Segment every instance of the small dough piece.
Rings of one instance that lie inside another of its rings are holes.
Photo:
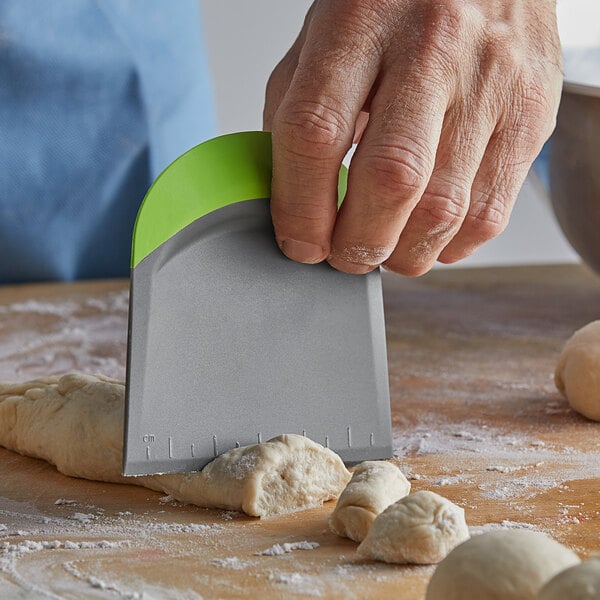
[[[438,494],[428,491],[420,491],[403,498],[390,506],[375,519],[366,537],[357,550],[361,557],[399,564],[433,564],[439,562],[457,545],[469,538],[469,532],[465,521],[464,510]]]
[[[292,434],[278,436],[264,443],[233,449],[218,457],[199,472],[136,477],[121,476],[125,387],[123,383],[100,376],[67,375],[20,384],[0,383],[0,445],[24,455],[42,459],[53,464],[65,475],[101,481],[141,485],[167,494],[178,500],[204,507],[241,510],[252,516],[263,517],[307,508],[338,497],[351,477],[338,455],[305,437]]]
[[[349,483],[341,495],[333,512],[328,521],[331,530],[338,535],[360,542],[364,539],[376,517],[391,504],[404,497],[410,492],[411,485],[398,467],[391,463],[383,461],[366,461],[356,466]]]
[[[542,589],[537,600],[596,600],[600,599],[600,559],[592,559],[561,572],[548,582]]]
[[[559,572],[581,562],[576,554],[539,531],[515,530],[494,531],[473,537],[453,550],[439,565],[431,578],[427,591],[426,600],[535,600],[541,587]]]
[[[571,338],[567,341],[559,357],[555,372],[555,382],[558,389],[568,400],[573,409],[591,420],[600,421],[600,321],[594,321],[575,332]]]

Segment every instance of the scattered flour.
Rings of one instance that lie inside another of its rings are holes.
[[[144,526],[148,532],[153,531],[176,534],[183,533],[206,533],[222,531],[224,526],[217,524],[197,524],[193,523],[189,524],[153,522],[155,523],[146,523]]]
[[[269,548],[255,553],[255,555],[262,556],[277,556],[292,552],[296,550],[312,550],[320,546],[318,542],[301,541],[297,542],[279,544],[275,544]]]
[[[243,561],[237,557],[228,557],[226,558],[215,558],[210,561],[213,565],[221,567],[228,568],[234,570],[242,570],[253,564],[247,561]]]
[[[88,523],[95,519],[96,515],[89,513],[85,513],[77,512],[72,515],[69,517],[73,520],[79,521],[83,523]]]
[[[564,482],[577,479],[600,478],[600,447],[579,450],[571,446],[563,447],[557,446],[524,432],[507,431],[498,427],[493,427],[480,420],[475,420],[458,423],[448,421],[438,415],[432,413],[422,417],[417,425],[400,423],[394,426],[394,455],[409,463],[411,458],[436,455],[444,456],[443,474],[425,476],[408,476],[414,480],[424,480],[431,486],[443,486],[459,483],[467,483],[480,489],[483,497],[499,500],[528,499],[544,491],[561,486]],[[485,473],[496,473],[512,477],[486,477]],[[489,458],[488,465],[480,464]]]
[[[77,579],[86,583],[92,588],[115,593],[121,598],[125,600],[142,600],[144,597],[143,593],[124,591],[114,583],[110,583],[93,576],[83,574],[75,565],[75,561],[63,562],[62,566],[65,571]]]
[[[271,572],[268,578],[272,583],[286,585],[294,593],[302,595],[317,597],[323,595],[323,586],[318,577],[297,572],[286,573],[284,572]]]
[[[229,521],[238,518],[242,516],[238,511],[228,510],[220,513],[219,514],[219,518],[225,521]]]
[[[471,536],[483,534],[489,531],[511,529],[525,529],[535,531],[544,531],[533,524],[504,520],[499,523],[489,523],[482,525],[469,527],[469,532]]]

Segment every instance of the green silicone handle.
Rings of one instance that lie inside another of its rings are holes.
[[[199,218],[222,207],[242,201],[270,197],[272,164],[271,155],[271,133],[252,131],[220,136],[207,141],[191,149],[171,163],[157,178],[147,193],[138,212],[133,234],[131,264],[132,268],[179,231]],[[347,169],[342,166],[338,181],[338,207],[345,195],[347,179]]]

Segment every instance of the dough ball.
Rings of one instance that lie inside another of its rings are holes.
[[[600,559],[594,559],[580,564],[561,572],[548,582],[543,588],[538,596],[538,600],[596,600],[600,599]]]
[[[528,530],[505,530],[491,532],[473,537],[453,550],[439,565],[431,578],[427,591],[426,600],[535,600],[538,592],[546,582],[559,572],[580,562],[578,557],[569,549],[541,533]]]
[[[559,357],[555,372],[555,382],[558,389],[568,400],[572,408],[589,419],[600,421],[600,321],[594,321],[575,332],[573,336],[567,341]]]
[[[360,556],[390,563],[405,564],[431,564],[439,562],[457,545],[469,538],[469,534],[464,515],[464,510],[436,493],[428,491],[420,491],[403,498],[390,506],[375,519],[367,535],[358,548],[358,552]]]
[[[291,434],[279,436],[265,443],[236,448],[224,453],[198,472],[124,478],[121,474],[125,387],[123,383],[103,377],[73,374],[17,384],[0,382],[0,445],[25,455],[46,460],[66,475],[102,481],[140,485],[168,494],[178,500],[209,508],[216,507],[243,511],[252,516],[266,516],[305,509],[338,497],[350,479],[350,474],[337,454],[305,437]]]
[[[404,475],[394,464],[383,461],[366,461],[356,466],[349,483],[342,493],[332,514],[328,521],[330,527],[333,532],[343,537],[347,537],[357,542],[361,542],[367,534],[375,518],[387,507],[409,493],[411,485]]]

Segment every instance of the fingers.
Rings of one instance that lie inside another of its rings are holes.
[[[371,104],[370,118],[351,164],[347,194],[338,216],[332,238],[332,251],[328,260],[332,266],[345,272],[359,274],[372,270],[382,263],[392,254],[410,214],[424,192],[432,172],[449,95],[446,89],[406,68],[402,71],[393,70],[384,77]]]
[[[548,60],[547,43],[529,39],[538,29],[514,20],[512,12],[500,14],[486,3],[475,3],[476,10],[466,10],[462,3],[391,3],[396,19],[391,19],[387,3],[341,0],[315,1],[298,41],[270,77],[264,111],[264,127],[273,129],[273,173],[271,210],[278,244],[290,258],[311,264],[327,258],[333,267],[349,273],[365,273],[381,264],[406,275],[419,275],[429,270],[435,261],[452,262],[465,256],[504,229],[513,204],[528,169],[549,132],[544,129],[557,105],[547,82],[558,81],[555,61]],[[347,197],[337,213],[337,182],[340,163],[353,140],[359,144],[351,164]]]
[[[472,185],[495,124],[484,110],[467,110],[464,106],[448,111],[443,127],[434,170],[423,195],[413,210],[393,253],[385,262],[385,267],[392,271],[411,276],[417,276],[429,271],[444,248],[460,229],[469,208]]]
[[[271,201],[271,212],[277,240],[282,250],[289,258],[307,263],[321,262],[329,255],[331,235],[337,212],[337,192],[338,172],[343,158],[352,143],[357,117],[367,98],[378,70],[378,50],[369,34],[359,28],[339,27],[340,15],[338,11],[312,19],[307,29],[305,43],[300,53],[297,66],[287,90],[272,120],[273,140],[273,175]],[[333,27],[332,19],[339,21]]]
[[[420,72],[392,78],[392,85],[385,79],[373,102],[370,119],[351,166],[349,189],[334,230],[330,263],[336,268],[349,273],[365,273],[382,263],[392,271],[414,276],[427,272],[436,261],[453,262],[471,254],[476,248],[499,234],[506,226],[519,190],[533,161],[552,128],[553,94],[535,79],[534,73],[524,68],[515,71],[503,90],[497,86],[502,79],[493,77],[474,79],[472,85],[443,88],[433,85]],[[394,101],[393,97],[402,99],[401,110]]]
[[[473,182],[469,209],[459,231],[442,251],[438,260],[443,263],[453,263],[470,255],[479,247],[501,233],[508,223],[511,212],[521,187],[533,162],[552,129],[552,124],[547,117],[548,108],[541,105],[515,108],[506,111],[508,116],[501,119],[487,146],[486,151]],[[529,102],[526,96],[522,102]]]

